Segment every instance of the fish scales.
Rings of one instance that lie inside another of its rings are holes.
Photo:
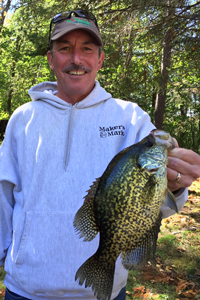
[[[160,212],[160,208],[163,202],[177,211],[175,200],[173,195],[167,188],[166,166],[167,164],[167,150],[174,147],[172,138],[166,132],[157,130],[145,138],[140,142],[123,150],[114,157],[108,165],[102,176],[94,182],[85,198],[84,204],[78,211],[74,220],[74,227],[79,233],[80,237],[84,237],[84,241],[91,241],[100,231],[100,239],[99,246],[96,253],[83,264],[76,273],[75,280],[79,280],[81,286],[85,281],[85,287],[91,286],[97,299],[105,300],[109,300],[111,296],[114,276],[115,263],[119,255],[121,254],[123,266],[127,269],[138,268],[144,265],[148,260],[153,258],[155,252],[157,239],[162,217]]]

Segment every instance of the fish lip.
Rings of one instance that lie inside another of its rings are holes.
[[[147,170],[151,173],[154,173],[158,171],[159,168],[153,168],[155,169],[151,169]]]
[[[158,172],[159,168],[160,167],[156,168],[150,169],[143,167],[142,170],[147,172],[151,174],[154,174]]]
[[[175,142],[173,138],[171,137],[169,133],[164,131],[165,130],[159,129],[155,129],[151,131],[150,134],[151,135],[154,137],[156,144],[166,145],[164,146],[166,147],[168,151],[174,149],[175,147]]]

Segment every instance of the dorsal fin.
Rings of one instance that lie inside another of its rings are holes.
[[[87,191],[87,195],[83,198],[85,199],[84,203],[89,201],[93,201],[94,199],[95,194],[99,183],[101,178],[101,177],[97,178],[96,179],[90,187],[91,188]]]
[[[84,241],[91,241],[97,234],[99,230],[96,223],[96,220],[94,212],[94,198],[100,179],[99,177],[91,186],[86,196],[84,197],[85,199],[84,203],[80,208],[76,214],[74,219],[74,223],[73,224],[75,228],[79,233],[80,238],[84,236]]]

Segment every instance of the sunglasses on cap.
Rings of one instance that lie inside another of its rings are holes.
[[[50,24],[49,37],[49,43],[51,39],[51,35],[52,25],[56,23],[66,19],[70,19],[72,14],[73,14],[77,17],[92,20],[94,22],[98,30],[99,30],[97,21],[95,16],[90,12],[83,10],[78,10],[74,11],[69,11],[61,12],[55,15],[52,19]]]

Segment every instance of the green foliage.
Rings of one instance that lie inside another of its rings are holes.
[[[154,118],[156,95],[160,89],[161,75],[161,65],[164,36],[169,29],[171,30],[171,63],[167,71],[169,76],[166,93],[166,99],[164,115],[164,128],[177,138],[180,146],[192,149],[200,153],[200,89],[199,85],[200,79],[200,45],[199,41],[200,31],[199,17],[200,5],[198,1],[180,0],[161,0],[157,1],[153,0],[148,1],[142,0],[107,0],[70,1],[52,0],[39,1],[33,0],[23,0],[7,22],[0,34],[0,119],[7,118],[20,105],[30,100],[27,91],[31,86],[44,81],[54,81],[55,77],[49,68],[46,56],[48,49],[49,24],[52,16],[61,11],[79,8],[87,9],[94,12],[97,17],[104,45],[104,51],[106,55],[102,70],[98,73],[98,79],[103,87],[115,97],[120,98],[138,103],[143,109],[149,113],[153,122]]]
[[[0,268],[0,283],[3,279],[4,281],[5,274],[5,272],[2,265]]]

